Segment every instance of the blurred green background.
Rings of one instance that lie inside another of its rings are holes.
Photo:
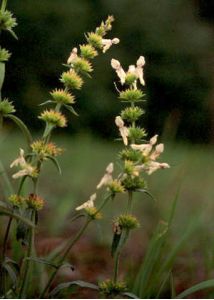
[[[145,126],[151,134],[157,132],[164,135],[169,139],[180,138],[195,142],[203,143],[213,141],[214,116],[213,91],[214,82],[212,70],[213,52],[213,20],[212,16],[213,0],[203,0],[100,0],[9,0],[9,8],[14,12],[19,24],[16,30],[19,40],[15,41],[7,34],[3,34],[1,43],[12,51],[13,55],[7,67],[7,75],[3,94],[15,102],[18,114],[25,119],[26,123],[37,130],[42,124],[35,118],[39,110],[38,104],[50,98],[48,92],[54,88],[60,86],[58,78],[64,69],[62,63],[66,61],[71,49],[78,44],[84,41],[84,33],[94,29],[108,14],[113,14],[116,20],[111,36],[121,38],[121,43],[95,60],[93,79],[88,81],[83,90],[78,94],[76,107],[81,117],[72,120],[69,128],[70,132],[90,131],[97,135],[107,138],[115,135],[113,123],[114,116],[120,109],[113,83],[116,77],[110,66],[110,59],[113,57],[120,60],[125,69],[141,55],[146,56],[146,66],[145,70],[147,101],[147,113],[144,119]]]

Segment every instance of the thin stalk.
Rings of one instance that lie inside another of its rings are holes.
[[[117,251],[115,256],[114,265],[114,275],[113,280],[115,284],[117,283],[119,270],[120,256],[123,248],[128,238],[129,234],[129,230],[125,230],[125,232],[122,232],[122,239],[120,243]],[[133,193],[134,192],[130,191],[128,193],[128,200],[126,212],[128,215],[131,212],[133,199]]]
[[[25,298],[25,294],[29,280],[31,265],[31,260],[25,260],[25,266],[23,279],[22,281],[19,295],[19,299],[21,299]],[[33,255],[34,249],[34,239],[35,233],[34,228],[30,228],[29,244],[28,246],[27,257],[31,257]],[[32,212],[31,220],[35,223],[35,211]]]
[[[1,9],[3,11],[5,11],[7,4],[7,0],[2,0]]]
[[[67,256],[74,245],[81,237],[87,228],[91,221],[93,221],[93,219],[92,218],[88,218],[74,238],[70,241],[68,243],[64,251],[65,251],[58,263],[58,266],[52,274],[47,284],[42,292],[40,296],[40,298],[45,298],[46,294],[48,291],[59,269]],[[113,197],[111,194],[105,197],[103,202],[99,208],[97,209],[97,213],[99,213],[107,203],[109,199]]]
[[[9,234],[13,218],[11,217],[10,217],[8,222],[5,234],[3,243],[2,256],[2,261],[4,261],[6,253],[8,240],[9,236]]]
[[[73,246],[80,238],[92,220],[91,218],[89,219],[87,219],[85,223],[73,239],[71,240],[67,246],[67,248],[65,251],[64,255],[63,255],[58,263],[58,266],[52,274],[47,284],[41,294],[39,298],[45,298],[46,294],[48,291],[52,283],[56,276],[58,271],[61,266],[61,265],[70,251]]]

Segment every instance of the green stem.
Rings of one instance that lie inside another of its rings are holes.
[[[2,0],[1,9],[3,11],[5,11],[7,4],[7,0]]]
[[[9,236],[9,234],[13,218],[11,217],[10,217],[8,222],[5,234],[3,243],[2,256],[2,261],[4,261],[6,255],[7,245],[8,240]]]
[[[73,239],[68,243],[67,248],[65,251],[64,255],[63,255],[58,263],[58,266],[52,274],[47,284],[44,289],[39,298],[43,299],[44,297],[45,299],[46,294],[48,291],[52,283],[56,276],[58,271],[65,259],[68,254],[73,246],[80,238],[92,220],[91,218],[89,219],[87,219],[85,223]]]
[[[27,287],[28,286],[31,266],[31,260],[27,259],[29,260],[25,260],[25,266],[23,278],[21,285],[19,296],[19,299],[21,299],[25,298],[25,295]],[[32,256],[34,251],[34,239],[35,233],[34,228],[30,228],[29,243],[28,247],[27,256],[28,258]],[[31,219],[34,224],[35,222],[35,211],[33,211],[32,214]]]
[[[120,256],[123,248],[128,238],[129,234],[129,230],[126,229],[125,232],[122,232],[122,238],[117,251],[115,255],[114,266],[114,275],[113,280],[116,285],[118,278],[119,268]],[[133,197],[133,193],[134,192],[130,191],[128,193],[128,200],[126,212],[127,214],[131,213],[132,207]]]
[[[59,269],[67,256],[74,245],[80,238],[87,228],[91,221],[93,221],[93,219],[92,218],[88,218],[85,223],[76,235],[72,240],[68,242],[67,246],[66,246],[64,251],[65,251],[63,255],[60,259],[58,263],[58,267],[52,274],[47,284],[42,292],[40,296],[40,298],[44,298],[50,287]],[[111,194],[109,194],[105,197],[104,198],[103,202],[101,205],[97,210],[97,213],[99,213],[107,203],[109,199],[113,197]],[[55,257],[56,259],[56,256]]]

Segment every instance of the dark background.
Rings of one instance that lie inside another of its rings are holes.
[[[113,48],[104,55],[100,55],[94,62],[94,68],[93,79],[88,81],[81,92],[77,96],[76,108],[80,115],[78,119],[74,117],[71,121],[67,132],[74,133],[85,131],[107,138],[115,135],[113,123],[115,115],[122,109],[112,82],[117,78],[110,65],[110,61],[112,57],[120,60],[125,69],[131,64],[135,63],[138,57],[143,54],[146,58],[146,66],[145,70],[147,101],[147,113],[144,118],[144,124],[150,134],[157,132],[170,140],[177,138],[199,143],[214,142],[214,80],[212,71],[214,34],[213,27],[214,1],[186,0],[92,0],[10,0],[8,6],[17,18],[18,26],[15,30],[20,40],[16,41],[5,32],[2,36],[1,45],[9,49],[13,54],[7,66],[6,80],[2,94],[14,101],[19,116],[23,118],[28,125],[37,130],[41,127],[41,123],[36,117],[41,108],[38,104],[45,101],[49,98],[48,92],[56,87],[60,87],[59,77],[64,68],[61,64],[66,61],[71,49],[79,43],[84,43],[84,33],[95,29],[98,24],[110,14],[114,15],[116,20],[110,37],[120,37],[121,43]]]

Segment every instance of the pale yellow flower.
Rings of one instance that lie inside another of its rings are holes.
[[[121,41],[117,38],[112,38],[114,39],[102,39],[103,51],[104,54],[112,45],[117,44]]]
[[[154,161],[150,161],[149,163],[144,165],[144,169],[147,174],[150,175],[154,172],[158,170],[159,169],[163,169],[170,168],[169,164],[165,163],[161,163]]]
[[[76,210],[80,210],[89,208],[93,208],[94,206],[94,202],[96,199],[96,195],[97,197],[96,193],[92,195],[91,195],[88,201],[87,201],[81,205],[76,208]]]
[[[97,189],[99,189],[103,186],[109,185],[107,184],[113,180],[112,175],[114,168],[114,167],[113,163],[110,163],[106,168],[106,173],[104,175],[101,179],[98,185],[97,184]]]
[[[143,68],[145,64],[145,58],[142,56],[141,55],[137,61],[137,66],[135,71],[136,73],[136,75],[142,85],[145,85],[144,77],[144,73]]]
[[[76,47],[74,48],[73,48],[67,61],[67,64],[71,64],[75,61],[74,60],[79,56],[77,55],[78,51]]]
[[[114,59],[111,60],[111,65],[113,69],[115,69],[116,72],[119,78],[122,85],[125,83],[126,75],[126,74],[121,65],[119,61]]]
[[[20,149],[20,156],[11,163],[10,168],[16,167],[18,166],[22,169],[16,173],[12,175],[12,178],[17,179],[21,177],[26,176],[36,177],[37,175],[36,168],[32,166],[28,163],[26,161],[24,155],[24,150],[22,149]]]
[[[127,147],[128,143],[128,139],[129,131],[127,127],[123,125],[125,124],[124,123],[121,117],[119,116],[118,115],[115,119],[115,123],[118,128],[120,132],[120,134],[123,140],[124,145],[126,145]]]

